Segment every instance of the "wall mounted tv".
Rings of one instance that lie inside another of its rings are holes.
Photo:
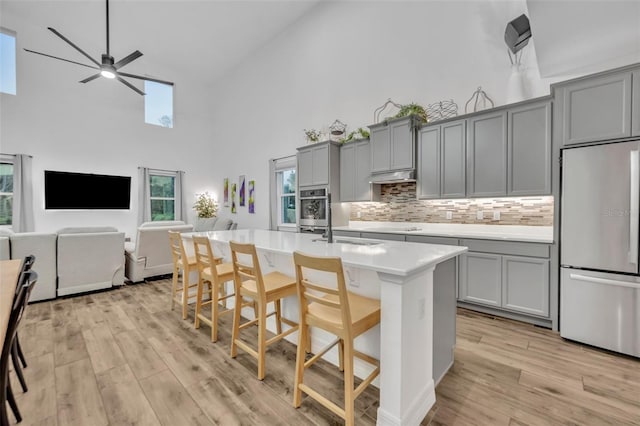
[[[131,176],[102,175],[44,170],[45,184],[45,209],[130,209]]]

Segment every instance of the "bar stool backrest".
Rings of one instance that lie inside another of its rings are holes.
[[[237,291],[241,286],[244,281],[252,280],[255,281],[257,291],[261,298],[264,298],[266,293],[259,261],[255,245],[251,243],[242,243],[231,241],[229,243],[231,251],[234,270],[236,289]],[[243,260],[250,258],[252,263],[247,263]],[[245,255],[241,260],[239,254]]]

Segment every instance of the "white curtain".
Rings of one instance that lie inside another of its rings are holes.
[[[12,230],[15,232],[31,232],[35,230],[34,223],[33,200],[32,157],[22,154],[18,154],[14,156],[13,167],[13,200],[12,223]]]
[[[175,220],[182,220],[187,222],[187,215],[185,207],[184,198],[184,171],[177,171],[175,181],[175,204],[176,202],[175,211]]]
[[[138,170],[138,225],[141,225],[142,223],[151,221],[150,206],[150,185],[149,168],[143,167],[139,167]]]

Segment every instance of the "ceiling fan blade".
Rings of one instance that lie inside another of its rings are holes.
[[[147,77],[125,73],[120,72],[117,74],[127,77],[151,81],[164,84],[173,86],[174,84],[173,82],[165,81],[149,77]]]
[[[44,56],[63,61],[68,62],[86,67],[94,69],[100,69],[100,68],[92,66],[62,58],[43,53],[24,48],[25,51],[36,54]]]
[[[81,83],[86,83],[98,78],[101,76],[101,73],[98,73],[93,75],[89,77],[88,77],[83,80],[79,81]]]
[[[118,75],[116,75],[116,78],[121,82],[127,86],[141,95],[145,95],[145,93],[134,86],[125,80],[123,79]]]
[[[137,50],[116,63],[115,62],[114,66],[116,70],[124,66],[143,55],[140,51]]]
[[[52,27],[48,27],[48,29],[69,44],[86,57],[99,67],[102,65],[90,56],[84,51],[77,46]]]

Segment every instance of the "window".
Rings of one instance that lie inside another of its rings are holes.
[[[12,225],[13,194],[13,162],[1,161],[0,164],[0,225]]]
[[[295,195],[296,187],[296,170],[295,169],[288,169],[277,172],[277,186],[279,205],[279,209],[278,226],[296,226],[296,199]]]
[[[175,220],[176,214],[176,174],[171,172],[154,171],[150,170],[149,174],[150,182],[150,212],[152,221],[169,220]]]
[[[145,80],[145,84],[144,88],[145,94],[145,123],[156,125],[169,128],[173,128],[173,85],[171,85]]]
[[[1,28],[0,29],[0,92],[16,95],[16,36],[15,32]]]

